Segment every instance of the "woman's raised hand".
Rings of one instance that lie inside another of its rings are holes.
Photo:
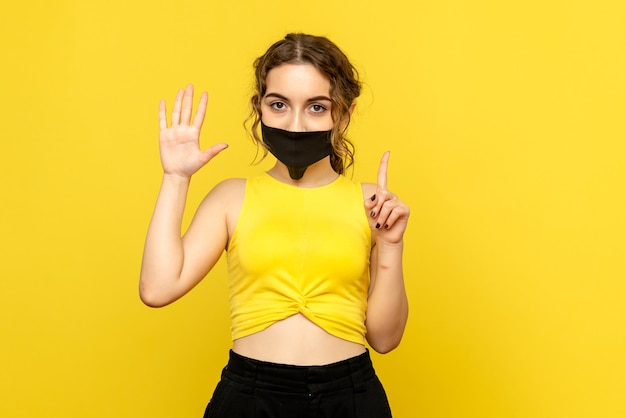
[[[375,232],[377,240],[382,240],[388,243],[393,244],[401,242],[405,231],[410,213],[409,207],[405,204],[394,194],[387,189],[387,172],[389,157],[389,152],[386,152],[381,159],[378,172],[376,193],[370,199],[366,199],[365,206],[371,228]]]
[[[202,93],[197,109],[192,122],[193,85],[189,84],[186,88],[179,91],[176,97],[171,117],[171,124],[168,128],[165,100],[161,100],[159,111],[160,137],[159,137],[161,162],[165,174],[176,175],[189,178],[216,155],[229,146],[224,143],[218,143],[205,150],[201,150],[199,144],[199,138],[206,111],[208,96],[206,92]]]

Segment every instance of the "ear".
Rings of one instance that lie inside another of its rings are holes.
[[[351,116],[353,112],[356,107],[356,102],[353,102],[350,107],[349,110],[349,115]]]
[[[349,122],[354,110],[356,107],[356,102],[353,102],[350,106],[348,110],[344,115],[340,124],[341,130],[344,130],[347,126]]]

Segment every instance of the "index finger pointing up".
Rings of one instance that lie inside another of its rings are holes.
[[[377,183],[379,189],[387,189],[387,171],[388,163],[390,152],[388,151],[383,154],[381,159],[378,172]]]

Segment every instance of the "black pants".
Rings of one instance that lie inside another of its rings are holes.
[[[391,418],[391,413],[385,392],[373,369],[369,352],[350,359],[324,366],[294,366],[264,362],[241,356],[231,351],[228,364],[223,370],[221,379],[205,412],[203,418]]]

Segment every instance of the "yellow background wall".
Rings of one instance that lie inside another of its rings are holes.
[[[402,347],[374,360],[397,417],[617,418],[626,416],[626,24],[626,8],[623,1],[355,1],[320,0],[311,2],[258,1],[38,1],[4,2],[0,15],[0,192],[1,262],[0,301],[0,417],[200,417],[226,360],[229,340],[225,270],[222,262],[189,296],[162,311],[143,307],[137,296],[138,273],[144,236],[160,181],[157,112],[159,98],[173,99],[176,90],[191,81],[210,94],[209,113],[202,138],[204,145],[225,140],[232,146],[194,179],[188,207],[194,208],[209,188],[222,178],[254,174],[269,165],[249,166],[255,152],[241,126],[250,89],[252,60],[289,30],[327,35],[347,51],[368,83],[350,133],[358,148],[354,179],[374,181],[379,155],[391,148],[390,185],[413,209],[406,241],[406,279],[412,309]]]

